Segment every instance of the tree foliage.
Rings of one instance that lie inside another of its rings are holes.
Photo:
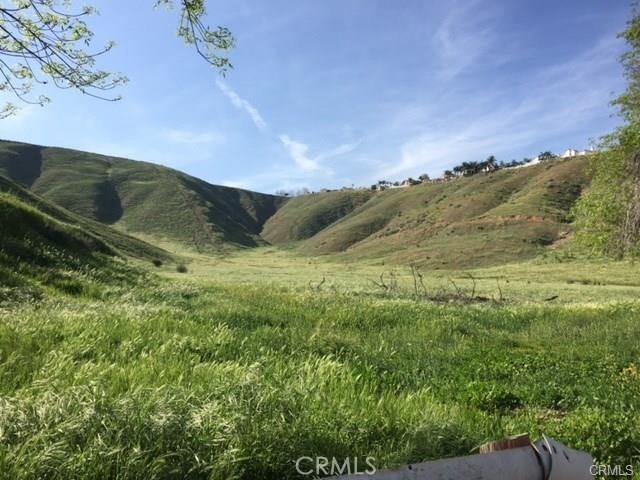
[[[501,166],[493,155],[492,155],[483,161],[476,161],[464,162],[454,167],[451,173],[455,176],[470,176],[485,172],[490,172],[498,170]],[[448,178],[447,172],[450,172],[447,170],[444,175]]]
[[[554,154],[550,151],[543,151],[545,152],[541,152],[538,156],[539,161],[542,162],[552,160],[556,158],[556,155]]]
[[[602,138],[599,152],[591,157],[589,172],[592,180],[589,189],[576,205],[573,210],[578,242],[595,253],[619,257],[636,256],[640,253],[640,11],[636,2],[632,8],[632,17],[627,24],[626,30],[620,34],[631,48],[621,56],[621,60],[628,83],[627,89],[612,103],[618,110],[623,122],[621,126],[608,135]]]
[[[51,101],[45,94],[34,95],[33,90],[36,85],[52,84],[63,89],[73,89],[97,98],[114,101],[121,97],[113,91],[127,81],[126,76],[97,68],[97,60],[112,49],[116,43],[110,42],[98,48],[93,48],[92,42],[94,34],[87,24],[87,19],[98,12],[91,6],[74,8],[70,0],[10,0],[1,3],[0,12],[0,91],[29,104],[43,105]],[[206,13],[205,0],[155,0],[155,5],[173,7],[177,3],[181,9],[178,36],[188,44],[193,45],[200,56],[207,62],[223,72],[231,66],[228,58],[220,53],[233,47],[234,40],[230,31],[223,27],[211,28],[202,23]],[[17,108],[12,102],[0,106],[0,118],[13,114]]]

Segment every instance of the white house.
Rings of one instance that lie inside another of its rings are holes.
[[[570,148],[560,155],[560,158],[569,158],[578,156],[582,156],[590,154],[594,152],[594,151],[593,147],[588,150],[578,150]]]

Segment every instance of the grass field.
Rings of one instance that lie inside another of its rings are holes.
[[[565,251],[525,262],[512,263],[494,267],[462,270],[440,270],[420,269],[428,296],[432,294],[456,292],[456,286],[469,297],[473,292],[475,282],[475,294],[493,300],[502,299],[505,304],[538,303],[563,303],[595,304],[631,301],[640,298],[640,266],[627,262],[573,260]],[[391,264],[379,261],[345,263],[340,257],[305,257],[295,250],[270,247],[241,250],[222,256],[201,255],[186,251],[176,244],[161,245],[176,256],[185,258],[190,271],[188,278],[204,284],[221,281],[253,285],[274,285],[299,291],[318,291],[326,293],[347,292],[399,298],[415,298],[414,278],[409,265]],[[168,278],[183,278],[170,264],[157,271]],[[398,288],[387,291],[379,287],[381,274],[385,284],[390,285],[396,279]],[[425,297],[420,286],[418,297]],[[558,296],[549,302],[543,301]]]
[[[297,478],[293,463],[299,456],[374,457],[377,468],[474,452],[481,442],[516,433],[547,434],[575,448],[586,450],[603,463],[640,465],[640,315],[638,266],[568,261],[557,258],[471,271],[478,295],[498,298],[497,285],[500,280],[503,302],[431,302],[416,294],[408,267],[343,263],[300,257],[296,252],[264,247],[221,258],[190,254],[187,274],[177,274],[174,266],[163,266],[144,282],[108,286],[101,296],[56,293],[37,301],[5,303],[0,309],[0,479],[56,478],[267,479]],[[423,272],[427,291],[455,291],[451,280],[470,297],[473,283],[466,272]],[[398,286],[387,292],[372,283],[381,273],[395,270]],[[540,303],[555,294],[558,299]]]

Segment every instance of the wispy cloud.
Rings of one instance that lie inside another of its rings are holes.
[[[281,142],[288,152],[290,156],[299,168],[300,168],[304,171],[309,172],[317,171],[320,167],[317,161],[310,158],[308,155],[309,148],[306,144],[293,140],[288,135],[280,135],[279,138]]]
[[[493,51],[496,47],[498,38],[496,24],[498,15],[494,8],[488,6],[480,0],[474,0],[463,3],[456,1],[451,3],[451,9],[441,23],[435,33],[433,38],[435,51],[439,58],[440,67],[439,76],[448,79],[482,64],[486,64],[489,53],[493,53],[487,63],[498,64],[506,60],[504,53],[498,55]]]
[[[273,163],[268,169],[248,175],[244,175],[238,178],[227,179],[221,183],[224,185],[239,188],[250,189],[254,189],[258,188],[262,191],[269,191],[273,192],[280,189],[287,190],[296,190],[305,187],[310,187],[309,182],[310,178],[317,179],[322,173],[321,171],[310,177],[308,173],[281,163]]]
[[[223,142],[224,138],[219,134],[211,132],[200,132],[178,129],[166,129],[163,133],[165,138],[169,141],[173,143],[189,145],[219,144]]]
[[[321,171],[329,175],[333,175],[333,170],[322,164],[331,159],[352,153],[360,144],[360,142],[349,143],[343,144],[320,153],[312,157],[308,154],[310,149],[307,144],[294,140],[287,135],[282,135],[278,136],[280,141],[287,151],[290,157],[300,169],[302,172],[309,173]]]
[[[429,114],[422,123],[421,133],[411,135],[399,144],[399,160],[390,161],[376,172],[376,176],[391,177],[407,174],[412,175],[425,171],[438,174],[455,163],[480,159],[491,154],[510,154],[515,151],[534,148],[535,144],[546,139],[568,138],[594,120],[606,117],[612,89],[622,87],[621,73],[617,61],[621,46],[614,34],[605,36],[585,53],[569,61],[550,66],[532,75],[517,85],[511,85],[512,95],[504,96],[504,86],[497,85],[495,89],[484,91],[481,99],[472,93],[465,98],[456,97],[454,103],[441,99],[436,108],[428,105]],[[405,125],[394,123],[394,129],[416,130],[415,123]],[[385,134],[398,136],[397,131]],[[435,122],[432,118],[446,119]],[[532,151],[527,154],[533,155],[538,152]],[[412,112],[416,106],[409,106]]]
[[[240,96],[224,82],[217,78],[216,83],[221,91],[232,103],[236,108],[247,113],[256,127],[261,131],[267,131],[267,124],[257,109],[248,101]]]
[[[353,181],[346,177],[336,178],[334,170],[321,163],[333,158],[351,153],[359,146],[360,142],[344,144],[321,153],[315,156],[310,155],[311,148],[306,144],[295,140],[284,134],[277,137],[296,167],[292,167],[291,163],[275,162],[270,165],[268,169],[235,179],[229,179],[223,182],[224,185],[247,189],[258,188],[269,191],[284,190],[298,190],[305,187],[311,188],[315,185],[328,186],[337,182],[343,185],[350,185]]]
[[[320,162],[351,153],[359,147],[361,141],[357,141],[359,142],[348,143],[340,145],[324,153],[322,153],[316,157],[316,162]]]
[[[326,174],[330,176],[334,172],[321,164],[325,161],[352,152],[358,147],[359,143],[345,143],[312,157],[309,153],[311,149],[309,145],[293,138],[289,135],[284,133],[277,136],[277,139],[297,168],[285,167],[279,170],[282,180],[281,184],[300,186],[300,182],[312,175]],[[247,100],[239,96],[234,90],[221,80],[217,79],[217,86],[235,107],[247,113],[257,128],[264,132],[268,131],[268,125],[258,110]],[[225,184],[237,186],[241,185],[245,186],[252,185],[250,180],[242,179],[238,180],[227,180]],[[270,168],[269,173],[253,175],[252,179],[272,180],[274,168]]]

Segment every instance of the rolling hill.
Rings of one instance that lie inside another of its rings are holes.
[[[283,244],[310,238],[368,201],[375,194],[367,189],[357,191],[343,191],[327,192],[320,194],[306,195],[294,198],[287,203],[287,207],[282,209],[267,221],[261,235],[272,244]]]
[[[66,149],[45,147],[14,142],[0,141],[0,174],[20,183],[31,191],[68,210],[91,220],[113,226],[134,235],[142,234],[146,238],[178,242],[201,251],[216,251],[227,245],[257,246],[265,243],[259,235],[264,223],[285,200],[281,197],[221,186],[216,186],[164,166]]]
[[[587,183],[584,157],[550,162],[522,168],[507,169],[441,183],[429,183],[407,188],[387,190],[379,193],[360,191],[333,192],[295,198],[288,202],[265,224],[264,237],[273,244],[285,244],[293,240],[298,241],[297,247],[300,252],[311,255],[333,254],[345,260],[383,260],[404,264],[413,263],[434,268],[454,268],[495,264],[534,257],[556,242],[567,237],[571,230],[568,218],[569,210]]]
[[[506,169],[445,182],[431,182],[407,188],[391,189],[381,192],[359,189],[304,195],[291,199],[210,184],[180,172],[154,164],[71,150],[0,141],[0,173],[22,184],[32,192],[70,211],[74,222],[89,222],[83,227],[112,245],[123,242],[125,249],[133,247],[125,233],[156,241],[169,240],[202,252],[218,252],[231,245],[249,247],[270,244],[293,247],[303,255],[332,255],[338,260],[387,261],[398,264],[414,263],[432,268],[462,268],[496,264],[532,258],[571,236],[569,211],[587,183],[585,158],[557,160],[521,168]]]

